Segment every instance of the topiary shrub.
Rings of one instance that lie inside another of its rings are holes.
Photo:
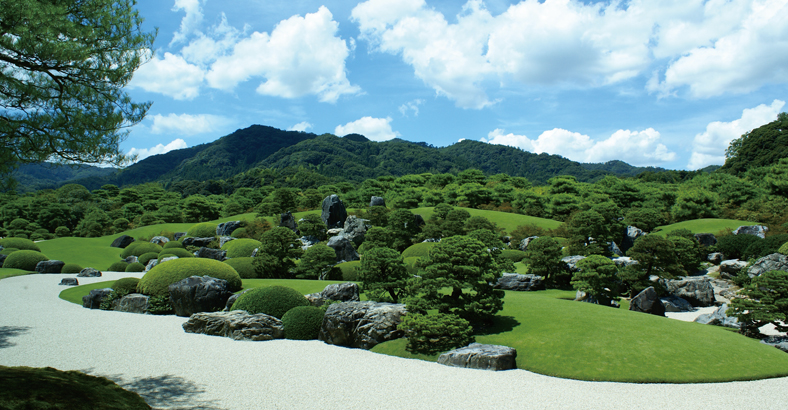
[[[130,263],[128,263],[124,261],[120,261],[113,263],[108,269],[108,271],[119,272],[124,272],[129,264]]]
[[[61,273],[66,274],[75,274],[80,272],[83,268],[83,267],[78,264],[74,263],[67,263],[61,268]]]
[[[740,235],[728,235],[717,237],[718,241],[714,248],[716,252],[720,252],[724,255],[726,259],[741,259],[749,246],[764,239],[754,235],[742,234]]]
[[[8,255],[19,250],[18,248],[5,248],[1,250],[0,249],[0,254]]]
[[[427,257],[429,252],[438,242],[424,242],[412,245],[405,249],[401,254],[403,258],[414,257]]]
[[[167,263],[158,265],[154,267],[143,276],[139,283],[138,289],[144,294],[154,296],[164,296],[168,295],[168,286],[191,276],[208,276],[228,281],[228,290],[235,292],[241,289],[242,282],[240,276],[231,266],[216,260],[203,258],[183,258],[170,261]]]
[[[253,259],[252,257],[242,257],[238,258],[234,258],[228,259],[223,262],[233,267],[242,279],[249,279],[258,277],[255,269],[252,263]]]
[[[180,258],[189,258],[195,256],[190,252],[184,248],[166,248],[158,254],[159,259],[169,256],[177,256]]]
[[[325,312],[322,308],[311,306],[297,306],[287,311],[281,318],[284,328],[285,338],[295,340],[310,340],[317,339],[323,320]]]
[[[347,262],[344,262],[337,265],[335,267],[341,269],[342,279],[344,281],[358,281],[358,269],[360,269],[361,263],[360,261],[351,261]]]
[[[185,248],[183,244],[179,241],[176,241],[172,240],[164,244],[163,248],[166,249],[177,248],[181,248],[181,249]]]
[[[127,265],[125,269],[125,272],[130,272],[128,273],[135,272],[142,272],[145,270],[145,266],[138,262],[134,262]]]
[[[508,250],[503,250],[500,255],[502,257],[510,260],[514,263],[520,262],[525,256],[526,254],[524,251],[507,249]]]
[[[236,229],[230,235],[236,238],[249,238],[249,235],[246,228],[241,227]]]
[[[119,293],[126,293],[124,294],[134,293],[137,291],[137,287],[140,280],[139,278],[131,277],[122,278],[115,281],[111,288],[115,291]]]
[[[31,240],[19,237],[10,237],[8,238],[0,239],[0,245],[4,248],[15,248],[21,250],[30,250],[34,251],[41,252],[41,249]]]
[[[34,271],[38,262],[50,260],[45,255],[40,252],[32,250],[19,250],[8,255],[3,265],[3,268],[15,269],[19,269],[27,271]]]
[[[157,254],[163,250],[163,249],[160,245],[148,242],[133,242],[129,246],[125,248],[121,254],[121,258],[124,259],[130,256],[140,256],[146,253],[150,253],[152,252]]]
[[[251,314],[263,313],[274,317],[281,318],[288,311],[293,308],[300,306],[309,306],[310,302],[299,292],[292,288],[281,286],[270,286],[255,288],[241,295],[232,306],[231,310],[244,310]]]
[[[211,237],[216,236],[217,223],[204,222],[193,225],[187,232],[187,236],[196,237]]]
[[[262,245],[260,241],[245,238],[243,239],[235,239],[224,244],[220,249],[227,251],[227,258],[251,257],[254,250]]]
[[[153,259],[157,259],[159,254],[160,253],[154,252],[148,252],[138,256],[138,262],[142,264],[147,266],[148,262]]]
[[[475,340],[472,334],[473,330],[468,321],[452,314],[437,314],[425,315],[412,313],[404,316],[398,328],[405,332],[408,342],[405,350],[414,353],[432,355],[468,345]]]

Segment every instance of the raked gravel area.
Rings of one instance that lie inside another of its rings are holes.
[[[181,326],[185,318],[90,310],[59,299],[58,294],[66,287],[57,285],[65,275],[31,275],[0,279],[0,365],[50,367],[64,370],[80,370],[90,374],[106,376],[139,393],[155,408],[182,409],[576,409],[784,409],[788,400],[788,378],[712,384],[640,384],[576,381],[545,376],[521,370],[497,372],[446,367],[435,363],[391,357],[360,350],[330,346],[318,341],[292,341],[240,342],[225,338],[185,333]],[[128,273],[106,273],[102,278],[79,278],[80,284],[123,278]],[[724,346],[720,346],[720,360],[724,360]]]

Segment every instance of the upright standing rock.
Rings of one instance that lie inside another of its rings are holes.
[[[627,226],[625,229],[623,239],[619,247],[623,255],[633,246],[636,239],[642,236],[644,236],[647,234],[639,228],[632,226]]]
[[[341,235],[353,242],[356,246],[360,246],[363,243],[367,229],[366,227],[365,220],[357,217],[354,215],[349,215],[345,221],[344,226],[344,233]]]
[[[386,206],[384,198],[376,196],[372,196],[370,202],[369,206],[371,207],[376,206],[381,206],[385,207]]]
[[[229,221],[222,223],[218,224],[216,230],[216,236],[231,236],[232,232],[241,226],[241,221]]]
[[[293,232],[298,233],[297,223],[294,217],[290,211],[280,214],[280,221],[279,226],[285,227],[291,229]]]
[[[337,195],[331,195],[322,200],[322,210],[321,217],[323,221],[329,229],[334,228],[342,228],[346,218],[347,218],[347,213],[344,205]]]
[[[665,316],[665,308],[653,287],[648,287],[642,291],[631,300],[629,310],[652,314],[660,316]]]
[[[207,276],[191,276],[176,283],[169,286],[168,291],[169,291],[170,301],[177,316],[188,317],[195,313],[202,312],[221,311],[226,305],[228,300],[232,294],[227,287],[227,281]]]

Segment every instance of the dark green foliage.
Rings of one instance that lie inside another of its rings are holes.
[[[161,259],[171,256],[176,256],[180,258],[191,258],[195,256],[190,252],[184,248],[165,248],[158,254],[158,258]]]
[[[718,241],[714,248],[717,252],[722,252],[726,259],[742,259],[746,250],[754,244],[765,240],[755,235],[742,234],[740,235],[729,235],[719,236],[717,239]]]
[[[21,250],[17,248],[2,248],[4,249],[0,250],[0,254],[8,255],[12,253]]]
[[[326,233],[327,229],[326,225],[319,214],[307,214],[297,222],[298,228],[302,236],[312,236],[322,241],[327,239],[327,235]]]
[[[546,236],[542,236],[531,241],[526,249],[524,258],[522,260],[528,267],[529,273],[545,277],[547,284],[553,287],[568,287],[571,279],[571,274],[566,268],[566,264],[561,262],[562,254],[561,247],[556,240],[551,237]]]
[[[285,313],[281,318],[284,328],[286,339],[301,340],[312,340],[317,339],[323,320],[325,312],[322,308],[310,306],[296,306]]]
[[[187,232],[187,236],[196,237],[212,237],[216,235],[217,223],[204,222],[193,225]]]
[[[18,238],[10,237],[6,238],[0,239],[0,245],[4,248],[14,248],[22,250],[29,250],[36,251],[40,252],[41,250],[33,241],[22,238]]]
[[[596,298],[601,305],[609,306],[611,301],[619,299],[617,279],[616,275],[618,270],[614,262],[607,258],[600,255],[591,255],[581,260],[577,263],[577,267],[582,270],[573,274],[572,280],[572,284],[575,289],[586,293]]]
[[[78,264],[74,263],[67,263],[61,268],[61,273],[66,274],[75,274],[80,272],[83,268],[83,267]]]
[[[685,221],[685,220],[705,218],[713,218],[717,217],[719,212],[716,199],[713,193],[703,190],[693,188],[680,191],[675,203],[670,210],[673,222]]]
[[[679,262],[674,244],[669,239],[654,235],[647,235],[636,239],[632,248],[627,251],[627,255],[640,263],[631,267],[641,272],[645,278],[656,275],[662,278],[670,279],[677,275],[686,274]]]
[[[408,342],[406,349],[413,353],[432,355],[465,346],[476,341],[472,334],[473,330],[468,321],[453,314],[444,314],[438,313],[429,315],[409,313],[402,320],[398,328],[405,332]]]
[[[742,256],[746,259],[755,259],[775,253],[778,253],[781,246],[788,241],[788,234],[780,234],[778,235],[769,236],[762,240],[751,243],[745,250]]]
[[[628,211],[623,222],[629,226],[634,226],[646,232],[650,232],[658,226],[664,225],[666,221],[663,215],[658,211],[652,208],[635,208]]]
[[[221,262],[211,259],[199,258],[183,258],[170,261],[166,263],[157,265],[145,274],[140,281],[138,288],[142,293],[152,296],[156,295],[160,296],[164,296],[168,295],[168,286],[191,276],[208,276],[228,281],[228,290],[234,292],[241,289],[241,279],[236,271],[230,266]]]
[[[750,169],[776,164],[780,159],[788,157],[788,116],[781,114],[776,120],[745,133],[739,138],[732,141],[726,151],[726,162],[719,170],[735,175],[739,175]]]
[[[516,263],[521,261],[525,258],[526,254],[524,251],[510,249],[506,249],[502,251],[500,256],[503,258],[509,259],[512,263]]]
[[[292,276],[290,271],[295,267],[295,260],[301,257],[303,253],[302,246],[298,236],[289,228],[281,227],[277,227],[263,233],[260,238],[261,245],[253,262],[259,277],[266,278],[288,278]]]
[[[392,239],[392,247],[401,252],[412,244],[412,238],[419,233],[421,229],[415,222],[415,217],[413,213],[404,209],[398,209],[389,213],[388,218],[388,224],[386,228]]]
[[[392,239],[387,230],[383,227],[373,226],[367,231],[363,245],[365,251],[371,249],[375,247],[392,247]]]
[[[5,410],[54,410],[58,409],[79,410],[135,410],[152,409],[137,393],[125,390],[112,381],[106,378],[87,375],[78,371],[62,371],[52,368],[12,367],[0,366],[0,383],[3,387],[0,391],[0,406]]]
[[[138,284],[141,280],[139,278],[131,277],[117,279],[111,287],[114,291],[119,292],[125,292],[126,294],[133,293],[137,291]]]
[[[138,262],[134,262],[132,263],[131,263],[126,266],[124,271],[129,273],[134,272],[143,272],[145,269],[145,265],[142,264]]]
[[[416,257],[427,257],[430,251],[433,247],[437,245],[437,242],[424,242],[422,243],[418,243],[410,246],[401,253],[403,258]]]
[[[148,308],[147,312],[151,314],[158,315],[167,315],[172,314],[174,310],[170,302],[169,295],[150,295],[148,302]]]
[[[336,264],[336,253],[334,249],[319,243],[308,248],[302,256],[297,267],[296,272],[298,278],[309,279],[317,279],[324,280],[329,279],[329,273]],[[335,277],[341,276],[341,271],[337,270]]]
[[[613,240],[612,234],[609,229],[610,221],[606,220],[601,214],[593,210],[579,212],[573,215],[567,223],[567,230],[570,236],[568,246],[570,255],[589,255],[596,254],[605,255],[609,253],[607,249],[607,244]]]
[[[148,242],[134,241],[121,252],[121,258],[124,259],[130,256],[140,256],[146,253],[154,253],[158,254],[163,249],[160,245]]]
[[[138,262],[142,264],[147,266],[148,262],[153,259],[157,259],[159,257],[159,253],[157,252],[148,252],[138,256]]]
[[[293,308],[300,306],[310,306],[309,301],[300,293],[294,289],[282,286],[269,286],[255,288],[241,295],[232,306],[231,310],[244,310],[251,314],[263,313],[281,319],[286,312]]]
[[[683,271],[687,274],[693,274],[701,269],[701,264],[705,259],[706,253],[695,238],[691,231],[687,229],[680,229],[669,232],[665,237],[672,242],[674,246],[677,261]]]
[[[366,295],[368,299],[380,302],[390,302],[397,303],[403,297],[410,294],[414,291],[408,287],[408,281],[411,277],[401,255],[391,248],[377,247],[365,253],[361,261],[361,267],[358,273],[359,278],[362,282],[362,290]]]
[[[742,298],[735,298],[731,303],[731,314],[737,317],[741,325],[741,333],[751,337],[760,338],[759,327],[772,322],[778,332],[785,332],[788,328],[785,323],[788,318],[788,272],[780,271],[769,271],[752,279],[752,282],[740,291]]]
[[[778,252],[784,255],[788,255],[788,242],[787,242],[783,244],[782,244],[778,250]]]
[[[252,263],[253,259],[252,257],[240,257],[236,258],[231,258],[224,261],[223,262],[233,267],[242,279],[246,279],[257,278],[257,274]]]
[[[221,249],[227,251],[227,258],[251,257],[254,250],[261,246],[261,242],[256,240],[243,238],[244,239],[236,239],[225,243]]]
[[[545,236],[546,230],[538,226],[531,224],[533,225],[523,225],[519,226],[510,233],[511,238],[510,245],[512,248],[519,249],[520,244],[523,239],[534,236]]]
[[[184,245],[179,241],[174,241],[172,240],[164,244],[163,249],[180,248],[184,248]]]
[[[43,253],[32,250],[19,250],[8,255],[3,264],[3,268],[14,269],[19,269],[27,271],[34,271],[38,262],[49,260]]]

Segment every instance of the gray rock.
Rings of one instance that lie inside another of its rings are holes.
[[[761,340],[761,343],[769,345],[777,348],[785,352],[788,352],[788,336],[781,336],[771,335]]]
[[[723,260],[719,265],[719,271],[721,277],[730,279],[736,277],[742,269],[743,269],[747,266],[747,262],[736,259],[729,260]]]
[[[244,290],[235,294],[232,294],[228,299],[225,306],[224,311],[228,311],[230,310],[237,299],[239,297],[247,292],[252,289],[244,289]]]
[[[212,259],[220,261],[226,260],[226,251],[218,249],[214,249],[205,247],[202,247],[195,253],[195,257]]]
[[[738,318],[727,316],[728,304],[724,304],[710,314],[703,314],[697,317],[694,321],[695,322],[703,324],[707,324],[732,328],[738,329],[742,326],[738,322]]]
[[[281,321],[275,317],[264,314],[250,314],[242,310],[224,312],[195,313],[182,325],[186,333],[197,333],[216,336],[228,337],[234,340],[263,341],[284,338],[284,328]]]
[[[341,235],[343,236],[355,244],[355,246],[359,246],[363,243],[367,229],[366,220],[359,218],[354,215],[351,215],[346,218],[344,225],[344,233]]]
[[[707,255],[707,261],[713,264],[714,265],[720,265],[724,259],[724,255],[723,254],[718,252],[714,252]]]
[[[216,230],[216,236],[231,236],[234,230],[241,227],[242,223],[241,221],[230,221],[218,224]]]
[[[369,206],[371,207],[376,206],[381,206],[385,207],[386,206],[384,198],[376,196],[372,196],[370,200]]]
[[[329,237],[334,236],[342,236],[340,235],[344,234],[344,228],[334,228],[326,230],[326,233]]]
[[[125,248],[130,244],[136,240],[132,237],[127,235],[121,235],[121,236],[117,238],[112,242],[110,246],[112,247],[121,248]]]
[[[57,274],[61,273],[62,269],[65,264],[65,262],[57,260],[50,260],[46,261],[41,261],[36,264],[35,268],[35,272],[43,274]]]
[[[82,297],[83,307],[93,309],[99,309],[101,304],[114,289],[108,288],[101,289],[97,289],[91,290],[89,294]]]
[[[334,228],[342,227],[347,216],[347,213],[344,205],[337,195],[330,195],[322,200],[322,210],[321,217],[323,221],[329,229]]]
[[[625,229],[622,241],[619,247],[621,251],[625,254],[634,244],[635,240],[640,237],[647,235],[644,231],[634,226],[627,226]]]
[[[578,290],[575,297],[574,301],[600,305],[603,306],[609,306],[615,308],[620,308],[619,301],[611,300],[607,303],[601,303],[597,298],[592,295],[582,291]]]
[[[184,238],[182,242],[184,246],[206,247],[216,238],[212,237],[204,237],[202,238],[188,237]]]
[[[653,287],[648,287],[642,291],[631,300],[629,310],[639,312],[647,313],[660,316],[665,316],[665,308]]]
[[[625,256],[620,256],[622,257],[614,258],[612,260],[616,266],[622,268],[628,266],[635,265],[639,263],[637,260],[634,260],[629,257]]]
[[[4,254],[0,254],[0,267],[2,267],[4,263],[4,262],[8,255]]]
[[[94,268],[88,267],[83,269],[77,274],[77,277],[101,277],[102,273]]]
[[[520,242],[519,247],[520,251],[526,251],[527,248],[531,241],[535,240],[534,239],[538,238],[538,236],[533,236],[525,238]]]
[[[422,216],[418,214],[414,214],[414,222],[416,225],[417,226],[425,226],[426,224],[426,222]]]
[[[576,266],[579,261],[586,258],[587,257],[579,255],[575,255],[573,256],[568,256],[561,259],[561,261],[565,263],[567,267],[568,270],[572,272],[577,272],[581,270]]]
[[[238,239],[230,236],[222,236],[218,238],[219,240],[219,246],[220,248],[224,246],[226,243],[236,239]]]
[[[684,277],[674,280],[660,280],[660,282],[671,295],[685,299],[694,306],[701,307],[713,306],[715,303],[714,289],[708,277],[701,276],[699,277]]]
[[[186,235],[186,232],[177,232],[173,234],[174,240],[178,241],[179,240]]]
[[[499,289],[517,291],[532,291],[544,289],[544,285],[541,276],[529,274],[504,273],[498,280],[494,286],[494,288]]]
[[[733,235],[746,234],[753,235],[757,236],[761,238],[765,238],[765,233],[769,231],[768,227],[761,225],[753,225],[749,226],[741,226],[731,233],[735,234]]]
[[[294,217],[290,211],[280,214],[280,221],[279,226],[288,228],[292,230],[293,232],[298,233],[297,223]]]
[[[146,266],[145,267],[144,272],[148,272],[149,271],[154,267],[158,265],[159,263],[158,259],[154,259],[156,258],[149,260]]]
[[[615,242],[610,242],[608,246],[608,250],[609,250],[611,254],[619,256],[624,256],[624,253]]]
[[[143,314],[147,312],[149,305],[149,297],[138,293],[133,293],[125,296],[120,299],[115,306],[114,310],[123,312]]]
[[[660,298],[664,307],[666,312],[689,312],[693,310],[693,306],[686,300],[680,297],[673,296],[666,297]]]
[[[299,238],[302,244],[302,249],[305,251],[309,248],[320,242],[320,241],[317,237],[311,236],[301,236],[303,237]]]
[[[405,305],[366,301],[364,302],[341,302],[330,305],[326,312],[319,334],[319,340],[335,345],[366,349],[370,349],[380,343],[402,337],[405,333],[397,328],[406,312]]]
[[[169,239],[167,237],[163,236],[156,236],[152,238],[151,238],[150,242],[153,243],[157,244],[161,246],[162,246],[168,242],[169,242]]]
[[[783,271],[788,271],[788,256],[778,253],[774,253],[769,255],[759,258],[747,271],[749,277],[759,276],[765,272],[778,270]]]
[[[337,262],[359,260],[360,258],[358,254],[354,248],[352,244],[347,238],[340,236],[332,236],[326,245],[330,247],[335,250]]]
[[[133,255],[132,255],[125,258],[124,261],[128,263],[133,263],[138,262],[138,257]]]
[[[507,346],[473,343],[465,347],[457,349],[444,353],[439,356],[438,363],[449,366],[467,368],[498,371],[503,370],[516,369],[516,358],[517,354],[515,349]]]
[[[63,278],[59,284],[59,285],[70,286],[78,286],[79,284],[77,278]]]
[[[232,294],[227,287],[227,281],[207,276],[192,276],[169,286],[169,290],[170,302],[177,316],[187,317],[199,312],[209,312],[222,310],[226,305],[228,300]]]
[[[699,242],[698,243],[704,246],[709,247],[716,245],[717,241],[716,236],[710,233],[699,233],[694,235],[695,239]]]
[[[359,288],[357,284],[352,282],[348,282],[340,284],[333,284],[326,286],[323,291],[306,295],[305,296],[310,302],[314,306],[318,307],[323,305],[327,301],[339,301],[343,302],[348,301],[359,301]]]

